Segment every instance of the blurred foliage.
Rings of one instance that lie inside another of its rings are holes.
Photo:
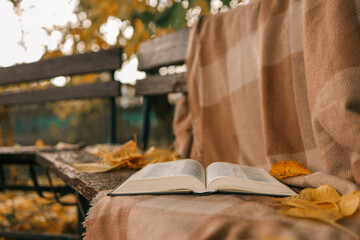
[[[5,231],[28,231],[37,232],[60,233],[77,233],[77,206],[65,206],[56,202],[51,193],[46,194],[47,199],[41,198],[37,193],[33,192],[6,191],[0,194],[0,230]],[[68,203],[76,203],[76,196],[69,194],[61,198],[61,201]],[[64,182],[59,179],[60,178],[52,178],[54,186],[64,186]],[[38,179],[41,184],[48,184],[44,175]],[[28,184],[32,185],[32,181],[28,180]]]
[[[38,232],[61,233],[76,233],[77,223],[77,210],[76,206],[63,206],[53,200],[49,200],[42,198],[35,193],[9,192],[0,193],[0,200],[2,203],[0,207],[0,230],[5,231],[27,231]],[[75,201],[75,197],[70,195],[65,198],[72,198],[64,200]]]
[[[75,10],[77,20],[75,22],[69,20],[67,26],[54,26],[50,29],[45,29],[49,35],[56,31],[61,32],[62,39],[57,43],[57,47],[51,49],[47,46],[46,51],[42,58],[43,59],[92,51],[97,51],[111,47],[120,46],[124,48],[124,52],[123,56],[124,60],[129,59],[131,55],[136,53],[140,43],[153,37],[162,35],[181,28],[193,25],[201,15],[208,14],[214,14],[225,11],[233,7],[237,6],[240,0],[130,0],[79,0],[79,3]],[[96,105],[96,101],[77,101],[72,104],[62,102],[46,105],[52,107],[54,113],[64,118],[71,112],[76,112],[81,113],[89,111],[89,105],[93,106]],[[40,81],[7,86],[0,88],[0,92],[9,92],[26,91],[36,89],[43,89],[51,87],[55,87],[49,79],[45,79]],[[84,83],[92,83],[98,81],[106,81],[110,78],[101,74],[86,74],[88,75],[74,76],[68,79],[65,85],[74,85]],[[14,6],[15,12],[23,12],[21,8],[21,0],[11,0]]]
[[[231,7],[237,6],[239,0],[151,0],[109,0],[105,1],[101,0],[80,0],[79,4],[75,11],[79,22],[76,26],[69,24],[67,28],[57,29],[48,29],[49,34],[55,30],[61,31],[63,38],[55,51],[47,51],[43,58],[55,57],[64,54],[63,47],[69,40],[72,44],[72,50],[65,53],[70,54],[79,53],[87,51],[97,51],[101,49],[106,49],[112,46],[120,46],[124,47],[124,58],[127,59],[136,52],[140,43],[153,37],[165,34],[184,27],[193,25],[200,16],[205,14],[228,10]],[[115,38],[108,42],[106,38],[106,26],[110,21],[117,22],[117,26],[110,31],[115,32]]]

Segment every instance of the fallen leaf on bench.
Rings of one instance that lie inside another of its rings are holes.
[[[310,172],[308,168],[300,163],[291,160],[289,161],[279,161],[272,165],[272,169],[270,171],[270,175],[278,177],[276,178],[281,178],[292,177],[302,175],[306,175],[310,174]]]
[[[131,140],[115,149],[111,149],[106,147],[98,146],[96,150],[92,148],[90,153],[98,157],[101,161],[93,163],[74,163],[73,166],[79,171],[89,173],[95,173],[104,172],[115,169],[128,168],[140,168],[146,166],[147,164],[164,162],[177,160],[180,157],[175,152],[168,150],[163,149],[159,149],[154,147],[149,148],[144,154],[141,154],[137,146],[135,141]]]
[[[43,147],[47,146],[42,139],[37,139],[35,143],[35,146],[38,147]]]
[[[143,161],[145,165],[155,163],[166,162],[170,161],[174,161],[180,159],[179,155],[176,152],[168,150],[155,148],[156,147],[151,147],[144,153],[144,157]]]
[[[298,195],[282,198],[275,198],[275,201],[279,202],[281,207],[286,207],[286,209],[280,209],[278,213],[285,215],[296,217],[314,219],[322,221],[329,224],[350,235],[355,238],[359,238],[359,235],[351,230],[337,223],[336,221],[344,217],[353,215],[359,207],[360,197],[360,191],[356,191],[342,196],[332,187],[328,185],[320,185],[317,189],[309,188],[302,190]]]
[[[75,144],[71,144],[62,142],[59,142],[55,145],[55,149],[60,150],[67,150],[78,149],[85,145],[85,144],[86,143],[82,142]]]
[[[115,168],[117,167],[111,166],[108,164],[103,163],[99,162],[100,163],[73,163],[73,165],[77,170],[81,172],[92,173],[105,172]]]

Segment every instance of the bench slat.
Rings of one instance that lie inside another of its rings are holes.
[[[10,67],[0,68],[0,85],[5,84],[18,83],[50,78],[58,76],[70,76],[79,74],[92,73],[111,70],[115,70],[121,67],[122,61],[122,48],[114,48],[106,50],[69,56],[65,56],[41,61],[33,63],[17,65]]]
[[[147,71],[155,69],[164,66],[179,64],[184,64],[185,60],[188,42],[189,30],[190,29],[186,28],[181,30],[168,34],[164,36],[158,37],[145,42],[140,45],[138,53],[138,58],[139,62],[138,69],[141,71]]]
[[[116,81],[110,81],[108,82],[99,82],[91,84],[86,84],[74,86],[54,88],[43,90],[39,90],[35,91],[18,93],[4,94],[0,95],[0,105],[22,104],[27,103],[37,103],[50,101],[65,100],[74,99],[91,98],[102,97],[119,96],[121,92],[120,83]]]
[[[136,95],[154,95],[165,94],[173,92],[187,92],[186,73],[180,73],[176,74],[163,76],[159,75],[151,75],[146,78],[142,80],[138,80],[136,83],[135,88]]]
[[[110,171],[111,172],[92,174],[79,172],[71,165],[75,162],[79,163],[90,162],[98,162],[99,160],[97,157],[84,151],[65,151],[67,152],[47,153],[38,153],[36,156],[36,160],[38,164],[51,170],[71,187],[81,194],[89,200],[93,199],[100,191],[112,189],[118,186],[131,176],[137,170],[129,169],[125,169]]]

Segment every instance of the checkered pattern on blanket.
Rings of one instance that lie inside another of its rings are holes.
[[[93,207],[90,212],[85,223],[87,229],[85,240],[113,239],[126,240],[151,239],[157,240],[162,239],[187,239],[191,240],[214,239],[260,239],[264,240],[277,239],[281,240],[312,239],[343,240],[352,238],[348,235],[327,224],[311,220],[294,218],[280,215],[277,209],[268,205],[275,203],[270,197],[218,194],[203,196],[184,195],[138,196],[120,196],[112,197],[106,196],[106,192],[101,192],[93,202]],[[352,217],[341,220],[339,223],[355,231],[360,233],[360,214],[358,213]]]
[[[187,106],[179,103],[173,129],[178,136],[176,145],[185,155],[191,145],[191,156],[207,165],[215,161],[226,161],[260,167],[267,169],[276,161],[293,159],[304,164],[314,173],[308,176],[291,178],[288,182],[302,186],[315,186],[325,183],[331,185],[343,193],[357,189],[360,179],[360,0],[263,0],[262,1],[232,10],[224,14],[205,17],[191,31],[187,62],[188,68],[189,110],[182,108]],[[276,209],[268,206],[274,201],[269,197],[217,194],[205,196],[184,195],[158,196],[106,196],[106,192],[102,192],[96,198],[85,222],[87,230],[85,239],[290,239],[351,239],[347,235],[326,224],[311,220],[293,218],[279,215]],[[359,211],[354,216],[340,220],[339,223],[360,233],[360,216]]]
[[[240,7],[225,14],[203,17],[191,33],[187,57],[189,102],[189,115],[180,110],[174,123],[174,128],[177,135],[176,145],[179,151],[184,154],[190,150],[183,147],[189,144],[189,134],[193,134],[191,153],[191,158],[199,160],[206,165],[218,161],[224,161],[259,167],[269,170],[272,164],[280,160],[295,160],[307,166],[313,174],[309,176],[290,179],[286,182],[301,186],[317,186],[321,184],[330,184],[342,193],[357,189],[360,179],[360,1],[296,0],[264,0],[244,7]]]

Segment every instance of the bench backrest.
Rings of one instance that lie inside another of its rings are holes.
[[[106,71],[114,71],[120,68],[122,63],[122,52],[121,48],[112,48],[114,49],[105,50],[97,52],[66,56],[45,60],[33,63],[17,65],[9,67],[0,68],[0,85],[14,84],[46,79],[58,76],[69,76]],[[120,93],[120,83],[116,81],[100,82],[92,84],[87,84],[76,86],[53,88],[42,90],[36,90],[28,92],[22,92],[3,94],[0,95],[0,105],[5,105],[43,102],[61,100],[98,97],[118,96]]]
[[[143,96],[165,94],[173,92],[187,92],[186,81],[186,73],[179,73],[170,75],[161,76],[158,71],[161,67],[165,67],[173,65],[181,65],[185,63],[186,52],[188,44],[189,29],[186,28],[160,37],[159,37],[146,41],[140,45],[138,53],[138,62],[139,60],[138,70],[147,72],[147,76],[145,79],[137,81],[135,87],[135,91],[137,95],[145,95]]]
[[[10,67],[0,68],[0,86],[11,84],[16,84],[52,78],[59,76],[70,76],[108,71],[111,72],[111,81],[60,87],[56,87],[40,90],[32,90],[23,92],[7,93],[0,94],[0,106],[5,106],[17,104],[39,103],[52,101],[76,99],[99,98],[108,98],[110,103],[109,142],[113,143],[116,142],[116,112],[115,97],[121,95],[120,82],[114,80],[114,71],[122,67],[122,50],[120,47],[96,52],[66,56],[44,60],[32,63],[16,65]]]
[[[138,62],[139,60],[138,70],[146,72],[146,78],[142,80],[138,80],[135,85],[135,93],[140,96],[144,96],[143,107],[144,110],[143,115],[143,123],[141,137],[141,145],[145,150],[147,146],[150,124],[150,116],[151,100],[154,95],[165,95],[169,93],[178,92],[187,93],[186,74],[185,72],[173,74],[168,74],[164,76],[159,74],[159,69],[162,67],[167,67],[173,65],[183,65],[185,62],[186,53],[188,44],[189,28],[186,28],[160,37],[158,37],[147,41],[141,44],[138,53]]]

